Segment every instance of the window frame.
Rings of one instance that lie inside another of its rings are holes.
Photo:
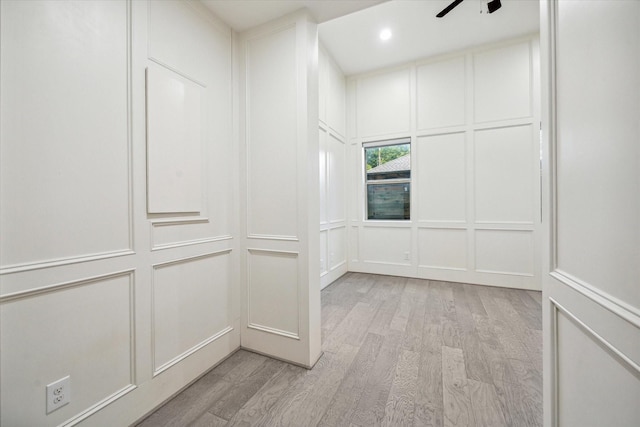
[[[396,178],[372,180],[368,180],[367,161],[367,149],[403,145],[409,145],[409,150],[408,154],[411,155],[411,137],[401,137],[385,140],[381,140],[362,143],[362,148],[364,175],[364,207],[363,211],[364,217],[364,221],[380,222],[381,221],[391,221],[396,222],[398,221],[411,222],[411,205],[412,169],[412,165],[409,166],[409,178]],[[379,219],[373,218],[369,218],[369,185],[383,185],[385,184],[409,184],[409,211],[408,218],[385,218]]]

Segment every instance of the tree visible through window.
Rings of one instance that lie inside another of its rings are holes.
[[[366,174],[367,220],[410,220],[411,161],[410,156],[410,138],[404,138],[396,140],[383,141],[364,144],[364,151]]]

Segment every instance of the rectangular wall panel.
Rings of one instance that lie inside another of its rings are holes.
[[[327,147],[327,141],[328,137],[326,131],[319,129],[319,189],[320,199],[319,203],[320,209],[320,223],[323,224],[328,221],[328,198],[331,196],[327,194],[328,188],[327,163],[329,155]]]
[[[529,231],[495,230],[476,230],[475,237],[475,252],[476,270],[484,272],[509,274],[520,275],[534,275],[534,255],[533,232]]]
[[[2,425],[62,425],[65,421],[91,409],[105,399],[113,398],[119,392],[131,387],[134,382],[133,313],[133,272],[126,272],[68,283],[51,290],[4,301],[0,304],[0,321],[2,328],[0,343],[2,350],[1,403]],[[46,416],[45,386],[69,375],[72,395],[71,403]]]
[[[228,328],[231,322],[231,263],[229,251],[180,260],[154,266],[152,307],[153,315],[153,372],[157,374],[181,360],[189,354],[210,341]]]
[[[320,274],[322,275],[328,272],[329,266],[328,238],[329,230],[324,230],[320,232]]]
[[[474,101],[475,123],[516,118],[528,117],[532,115],[532,102],[531,49],[529,41],[517,44],[498,48],[483,52],[477,53],[473,56],[474,78]]]
[[[344,221],[346,218],[346,201],[345,197],[346,181],[346,148],[344,143],[332,136],[327,138],[327,163],[328,197],[329,216],[328,218],[330,222]]]
[[[203,136],[203,125],[202,121],[204,88],[172,71],[152,63],[147,70],[147,111],[148,213],[177,213],[200,212],[202,208],[202,179],[201,172]]]
[[[355,226],[350,228],[348,235],[349,241],[348,253],[350,258],[349,261],[356,261],[356,262],[360,260],[360,255],[359,232],[360,228]]]
[[[411,229],[407,228],[398,228],[368,227],[362,229],[362,242],[361,253],[362,261],[366,262],[385,263],[400,265],[409,265],[410,261],[406,258],[411,249]]]
[[[532,125],[483,130],[475,132],[475,213],[477,222],[519,222],[532,223],[534,216],[534,207],[537,203],[535,190],[536,158],[537,151],[533,146]]]
[[[410,118],[411,90],[410,69],[406,69],[379,75],[358,79],[357,92],[357,116],[358,136],[364,137],[409,131],[411,122]]]
[[[330,269],[334,269],[346,262],[346,227],[340,227],[330,230],[329,235],[329,251]]]
[[[299,338],[299,317],[298,272],[298,253],[248,249],[248,327],[293,338]]]
[[[318,51],[318,81],[319,103],[319,120],[322,122],[327,123],[327,107],[329,95],[329,67],[330,67],[328,55],[322,44]]]
[[[466,82],[465,77],[465,56],[449,60],[417,66],[417,129],[424,129],[461,125],[465,124],[465,110],[466,106],[465,99]]]
[[[563,21],[557,28],[558,45],[562,53],[558,60],[557,112],[560,125],[555,142],[554,152],[557,201],[556,231],[557,237],[554,250],[557,254],[557,268],[602,293],[625,302],[640,316],[640,107],[640,1],[617,2],[595,1],[582,8],[571,8],[571,4],[558,3],[558,18]],[[592,29],[601,23],[605,24],[597,34]],[[587,27],[582,22],[591,22]],[[584,64],[589,64],[586,73]]]
[[[130,250],[130,162],[128,94],[128,7],[125,1],[66,2],[31,1],[27,2],[1,2],[2,45],[0,62],[2,66],[0,120],[0,141],[2,148],[0,159],[0,241],[0,266],[7,267]]]
[[[556,378],[558,395],[556,397],[559,426],[596,426],[613,425],[623,427],[636,427],[640,418],[640,407],[638,403],[640,396],[640,372],[619,357],[609,349],[602,345],[594,335],[577,324],[563,312],[557,312],[557,346],[556,350],[557,364]]]
[[[420,229],[418,233],[419,267],[463,270],[467,268],[467,229]]]
[[[327,105],[327,123],[332,129],[343,137],[346,137],[346,112],[345,101],[346,85],[345,78],[338,66],[329,58],[327,58],[329,63],[328,72],[329,95]]]
[[[253,235],[264,235],[294,237],[298,235],[298,219],[297,210],[291,207],[297,205],[297,113],[297,94],[296,85],[290,83],[297,81],[296,42],[296,28],[292,26],[285,29],[249,40],[247,44],[247,133],[248,167],[248,234]]]
[[[467,200],[466,181],[467,175],[465,137],[465,133],[456,133],[418,138],[417,149],[418,166],[417,177],[420,191],[418,197],[418,214],[419,220],[434,221],[461,222],[466,221],[466,206]]]

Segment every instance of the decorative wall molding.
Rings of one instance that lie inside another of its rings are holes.
[[[300,322],[301,322],[300,313],[301,297],[298,288],[299,284],[298,282],[299,278],[296,276],[296,285],[297,315],[298,321],[297,328],[298,332],[287,331],[253,322],[251,321],[252,309],[251,301],[252,297],[252,279],[251,262],[249,257],[247,264],[247,298],[246,302],[247,306],[247,327],[256,330],[285,337],[299,340]],[[247,253],[251,254],[255,253],[276,256],[282,256],[294,259],[297,261],[300,253],[296,251],[288,251],[268,249],[251,248],[247,248]]]
[[[192,217],[166,218],[156,219],[151,219],[150,222],[152,225],[152,227],[159,227],[177,225],[192,224],[205,223],[209,223],[210,221],[208,217],[198,216],[194,216]]]
[[[230,325],[215,334],[197,344],[166,362],[159,366],[156,365],[156,341],[155,322],[152,320],[151,331],[151,341],[153,373],[154,377],[168,369],[205,346],[221,337],[234,329]],[[192,256],[182,258],[155,264],[151,265],[154,272],[159,269],[180,264],[211,258],[221,255],[227,255],[232,252],[232,249],[224,249],[218,251]],[[154,273],[151,283],[151,298],[154,302],[155,277]],[[152,303],[151,312],[151,319],[155,319],[155,303]]]
[[[74,426],[137,388],[136,371],[136,354],[135,331],[136,327],[135,304],[135,269],[133,268],[107,274],[92,276],[73,281],[33,289],[0,296],[0,304],[15,302],[25,298],[40,297],[51,293],[94,284],[120,277],[129,277],[129,344],[130,348],[129,355],[129,379],[130,383],[125,385],[120,389],[94,404],[63,423],[60,425],[67,426]]]
[[[169,65],[156,58],[149,56],[148,59],[154,63],[180,76],[192,82],[193,83],[198,85],[205,89],[207,88],[206,84],[196,79],[181,71],[176,68]]]
[[[417,223],[419,229],[442,229],[463,230],[467,230],[466,221],[450,220],[418,220]]]
[[[551,357],[551,371],[548,375],[551,380],[551,387],[552,395],[550,400],[552,404],[550,408],[551,412],[552,427],[559,427],[559,407],[561,404],[559,397],[559,384],[558,380],[559,366],[558,362],[559,358],[558,347],[559,347],[558,318],[559,313],[563,315],[574,324],[588,336],[595,340],[598,344],[614,358],[621,362],[640,376],[640,366],[602,336],[596,332],[564,306],[560,304],[553,298],[548,297],[551,308],[550,340],[549,350]]]
[[[247,327],[251,329],[257,330],[289,338],[300,340],[299,334],[281,330],[254,323],[248,323]]]
[[[276,235],[254,234],[248,234],[247,237],[248,239],[271,240],[282,241],[286,241],[299,242],[299,238],[296,236]]]
[[[153,351],[152,359],[153,357],[153,367],[154,365],[153,377],[154,377],[160,374],[189,356],[207,345],[215,341],[233,330],[232,326],[228,326],[217,333],[197,344],[174,358],[163,364],[159,366],[156,366],[155,359],[155,350],[151,350]],[[152,346],[152,349],[155,349],[155,346]]]
[[[533,274],[527,273],[513,272],[501,271],[491,270],[479,269],[475,269],[476,272],[481,273],[495,274],[512,276],[531,277],[535,277],[535,275]]]
[[[447,270],[452,271],[466,271],[469,270],[465,268],[451,267],[439,266],[429,265],[418,264],[418,268],[427,269]],[[478,271],[480,270],[475,270]]]
[[[152,264],[153,271],[158,269],[173,265],[212,257],[216,256],[230,253],[233,249],[229,247],[228,249],[224,249],[216,251],[198,255],[181,258],[156,264]]]
[[[222,236],[218,237],[189,240],[173,243],[165,244],[153,245],[151,249],[152,251],[156,251],[175,248],[187,246],[199,245],[222,241],[231,240],[234,238],[231,236]]]
[[[631,324],[637,328],[640,328],[640,310],[614,297],[592,285],[577,278],[559,269],[556,269],[549,274],[555,279],[579,293],[583,296]]]
[[[61,427],[71,427],[76,425],[88,418],[92,415],[104,408],[108,406],[117,400],[131,392],[137,388],[137,385],[130,384],[110,395],[105,398],[74,417],[61,424]]]
[[[68,257],[30,263],[11,265],[4,267],[0,270],[0,276],[5,275],[30,271],[67,265],[88,262],[137,254],[134,250],[130,249],[116,251],[92,254],[74,257]]]
[[[31,289],[3,295],[0,295],[0,304],[30,297],[39,296],[43,294],[49,293],[90,284],[122,276],[130,276],[130,282],[135,273],[135,268],[130,269],[122,270],[106,274],[87,277],[77,280],[35,288]]]

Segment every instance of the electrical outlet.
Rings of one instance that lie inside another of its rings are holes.
[[[47,410],[47,414],[52,412],[69,403],[71,398],[70,381],[70,376],[67,376],[46,386]]]
[[[406,261],[410,261],[410,252],[404,252],[404,260]]]

